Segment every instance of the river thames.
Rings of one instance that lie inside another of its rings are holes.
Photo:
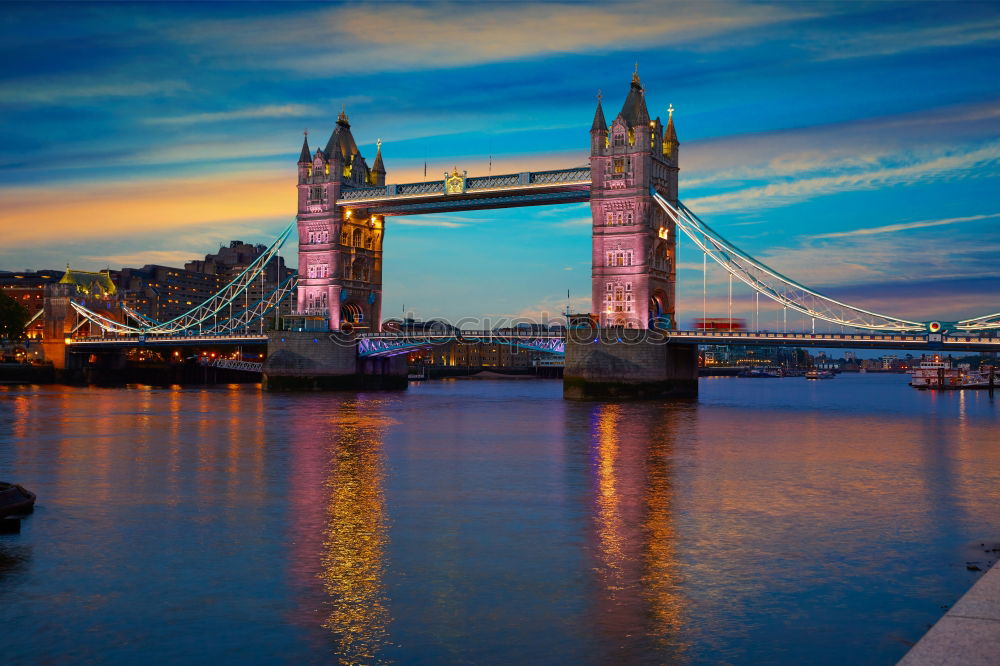
[[[252,385],[204,389],[0,387],[0,479],[22,483],[39,495],[37,507],[18,535],[0,535],[0,647],[5,663],[332,663],[893,663],[980,577],[966,562],[989,561],[979,544],[1000,541],[1000,405],[986,391],[920,392],[907,387],[907,375],[839,375],[835,380],[702,378],[700,399],[691,402],[575,403],[562,400],[559,380],[452,380],[417,384],[396,393],[269,394]]]

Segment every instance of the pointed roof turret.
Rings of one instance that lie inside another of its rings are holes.
[[[304,137],[302,149],[300,153],[299,164],[311,162],[310,152],[308,144],[308,133],[307,129],[304,133]]]
[[[344,105],[342,103],[342,109],[338,116],[337,124],[348,128],[350,127]]]
[[[599,131],[607,133],[608,129],[605,118],[605,117],[601,103],[602,96],[599,90],[597,97],[598,101],[593,122],[591,128],[591,132]]]
[[[664,140],[669,142],[678,143],[676,132],[674,125],[672,115],[673,117],[674,108],[671,103],[668,108],[668,122],[664,134]]]
[[[635,127],[641,124],[647,124],[650,120],[644,97],[644,92],[638,74],[636,64],[636,69],[633,74],[629,92],[621,111],[619,115],[626,123],[630,127]]]
[[[373,172],[385,174],[385,170],[381,154],[381,141],[380,137],[377,141],[377,152],[372,169]]]

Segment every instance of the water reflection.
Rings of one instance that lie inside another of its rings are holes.
[[[321,599],[307,593],[303,602],[309,605],[309,598],[321,609],[319,618],[307,613],[305,621],[321,625],[333,636],[333,650],[342,664],[384,663],[383,649],[388,640],[389,611],[384,579],[388,523],[385,506],[383,436],[391,420],[382,415],[383,402],[361,397],[337,397],[327,399],[303,400],[296,404],[293,419],[301,433],[294,445],[292,467],[298,489],[294,491],[296,560],[292,566],[301,579],[304,574],[322,583]]]
[[[680,577],[673,503],[672,436],[681,407],[647,404],[635,405],[602,404],[591,407],[591,466],[593,478],[593,499],[594,569],[599,587],[595,604],[596,622],[615,661],[640,661],[649,659],[649,649],[655,649],[662,659],[676,660],[682,657],[685,646],[680,637],[683,622],[684,600],[680,592]]]

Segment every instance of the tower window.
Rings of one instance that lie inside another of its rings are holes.
[[[624,173],[624,158],[615,158],[614,160],[613,173],[618,174]]]

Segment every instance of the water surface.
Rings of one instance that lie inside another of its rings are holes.
[[[192,663],[652,663],[893,663],[977,578],[965,562],[985,558],[977,544],[1000,539],[1000,409],[987,392],[918,393],[899,375],[843,375],[834,380],[705,378],[694,402],[576,403],[562,401],[559,381],[529,380],[428,382],[397,393],[267,394],[252,386],[200,389],[0,387],[0,478],[19,481],[39,494],[38,508],[19,534],[0,536],[0,651],[8,663]]]

